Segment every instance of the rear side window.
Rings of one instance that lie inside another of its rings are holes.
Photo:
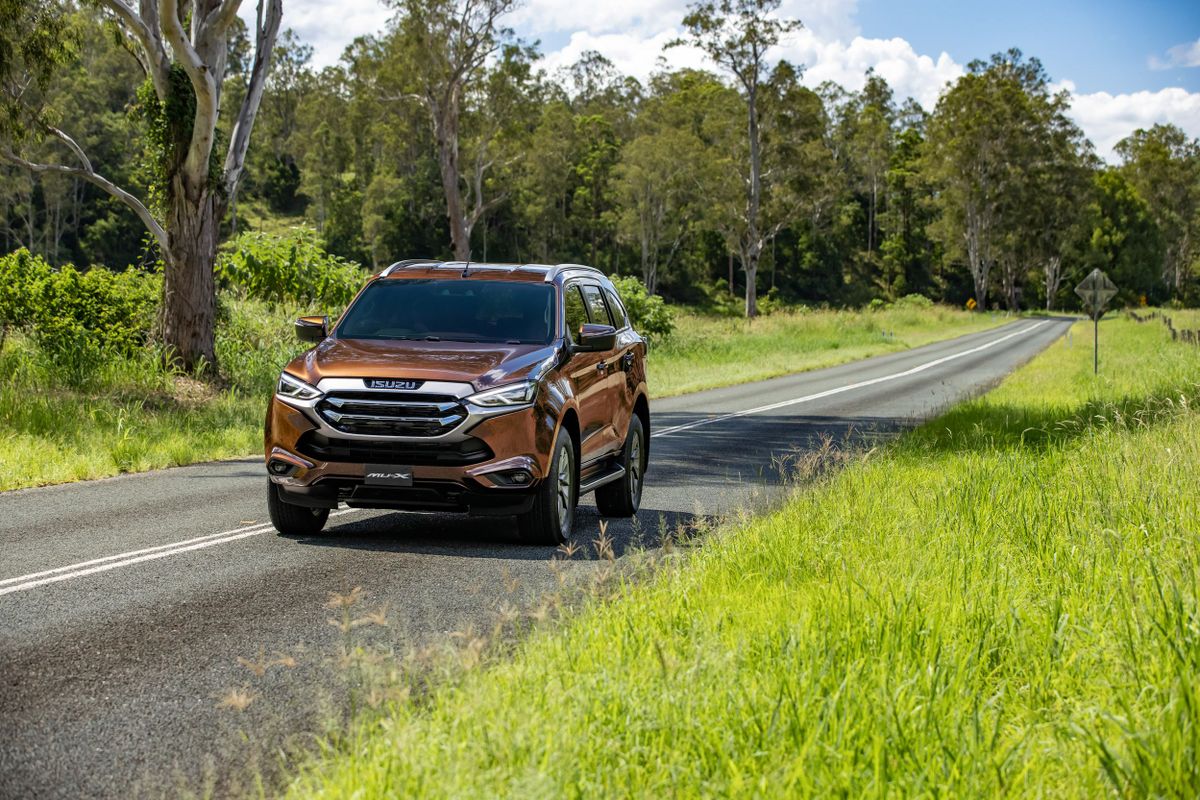
[[[591,321],[596,324],[614,325],[612,317],[609,312],[599,287],[589,284],[584,284],[582,288]]]
[[[608,303],[609,309],[615,321],[615,327],[620,328],[627,327],[629,323],[626,312],[618,297],[610,289],[604,288],[604,295]]]
[[[577,338],[580,328],[589,321],[584,302],[577,285],[569,285],[564,288],[564,314],[569,335],[574,339]]]

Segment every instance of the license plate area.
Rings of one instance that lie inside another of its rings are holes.
[[[364,470],[364,484],[371,486],[404,487],[411,487],[413,483],[413,468],[393,465],[377,465],[367,464]]]

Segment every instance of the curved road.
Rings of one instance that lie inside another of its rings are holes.
[[[499,604],[526,605],[557,581],[547,564],[554,550],[516,544],[510,522],[344,509],[319,538],[279,538],[265,523],[265,475],[259,460],[242,460],[0,494],[0,798],[161,796],[181,789],[222,794],[235,790],[245,771],[274,764],[270,754],[291,733],[316,730],[341,703],[343,679],[331,663],[341,637],[324,605],[330,594],[363,586],[365,610],[387,605],[389,625],[363,634],[401,647],[442,641],[449,632],[490,629]],[[780,465],[822,438],[885,436],[990,386],[1064,334],[1071,319],[1021,320],[994,330],[829,369],[654,402],[650,468],[643,506],[635,523],[615,521],[609,527],[618,555],[635,542],[655,546],[661,532],[699,517],[758,507],[785,492]],[[589,498],[578,511],[576,540],[587,544],[598,530],[599,519]],[[241,712],[220,704],[234,688],[248,689],[253,701]],[[585,545],[574,559],[595,558],[593,548]]]

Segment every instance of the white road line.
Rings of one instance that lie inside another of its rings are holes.
[[[954,360],[983,351],[1014,338],[1028,333],[1047,323],[1047,321],[1041,321],[976,347],[933,360],[901,372],[862,381],[804,396],[741,411],[729,413],[663,429],[652,433],[651,438],[668,435],[736,418],[748,416],[812,401],[854,390],[910,376]]]
[[[201,549],[262,534],[271,529],[271,524],[267,523],[193,538],[181,541],[103,557],[66,566],[0,580],[0,596],[30,589],[44,585]],[[901,372],[854,383],[805,396],[745,410],[721,415],[667,428],[651,434],[652,438],[803,403],[913,375],[951,361],[980,352],[1032,331],[1047,323],[1041,321],[976,347],[933,360]],[[356,512],[361,509],[347,509],[330,513],[332,517]]]
[[[246,528],[241,528],[150,548],[109,556],[54,569],[7,579],[0,581],[0,596],[30,589],[40,586],[179,554],[262,534],[271,529],[270,523]],[[357,512],[362,509],[346,509],[329,514],[333,517]]]

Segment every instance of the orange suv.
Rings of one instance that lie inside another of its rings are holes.
[[[579,265],[509,265],[417,260],[397,263],[370,279],[332,328],[327,317],[303,317],[295,323],[298,336],[317,345],[285,367],[267,413],[265,439],[269,514],[278,532],[302,535],[318,533],[339,502],[353,507],[516,516],[522,539],[554,545],[570,537],[578,496],[593,491],[602,516],[632,516],[639,506],[647,463],[650,425],[645,366],[646,343],[633,329],[612,283],[599,270]]]

